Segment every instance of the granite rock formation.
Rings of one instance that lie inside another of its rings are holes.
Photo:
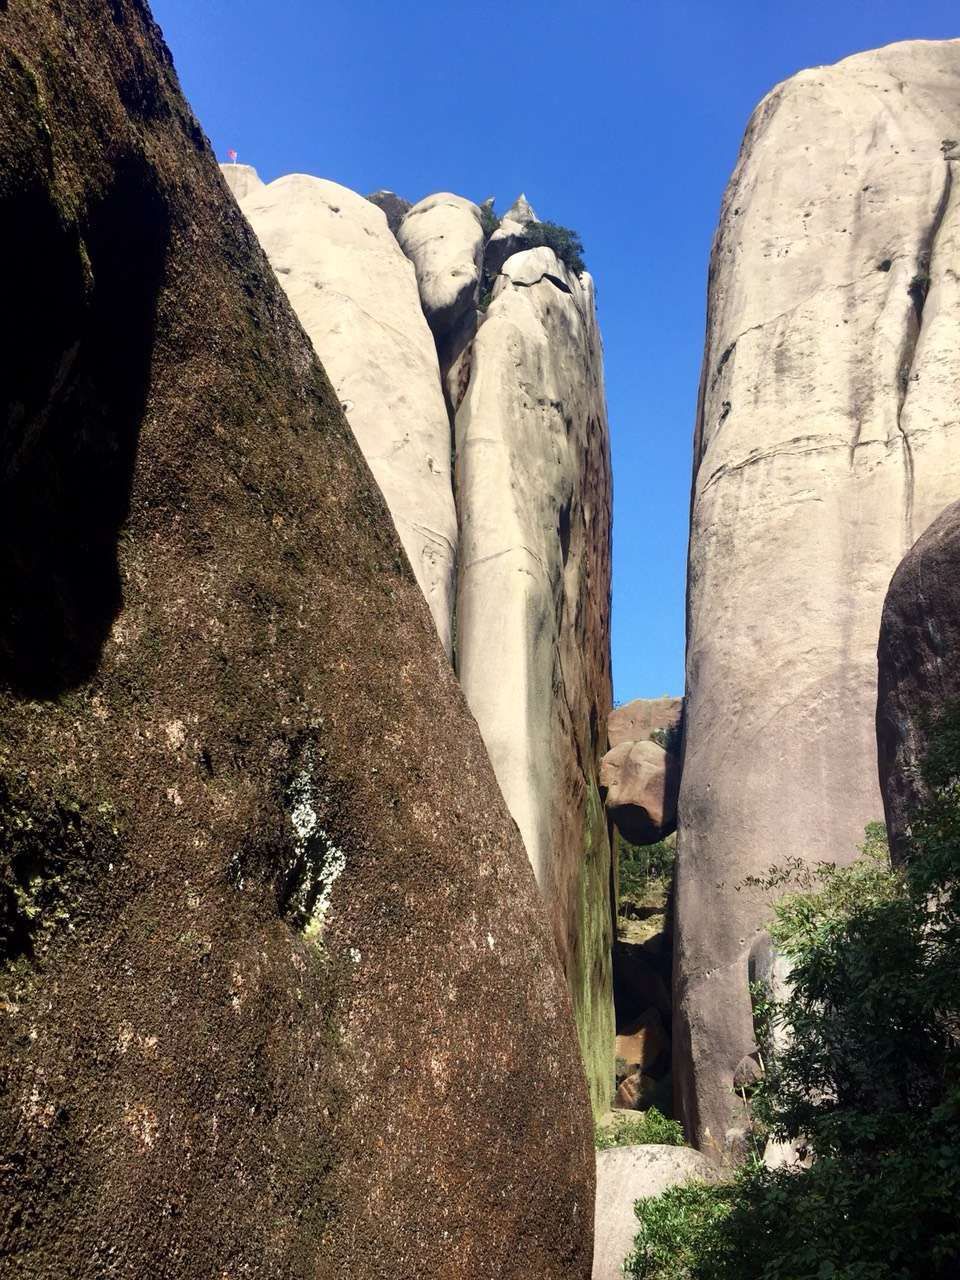
[[[960,706],[960,501],[946,508],[907,553],[893,577],[884,602],[878,653],[879,688],[876,717],[880,780],[892,856],[900,862],[908,858],[911,817],[927,798],[919,766],[926,753],[929,730],[945,708]]]
[[[440,386],[436,349],[421,308],[414,269],[390,231],[383,211],[370,201],[333,182],[305,175],[290,175],[251,189],[240,203],[333,384],[355,436],[383,494],[448,655],[451,651],[457,526],[452,489],[450,425]]]
[[[436,193],[417,202],[405,216],[396,233],[400,246],[414,264],[424,313],[435,339],[444,389],[452,413],[457,408],[469,375],[469,363],[465,353],[476,332],[478,291],[483,253],[484,238],[479,207],[465,198],[449,193]]]
[[[715,1167],[700,1153],[689,1148],[652,1144],[641,1146],[607,1148],[597,1152],[597,1190],[595,1220],[595,1247],[592,1280],[622,1280],[622,1265],[633,1249],[638,1227],[633,1205],[639,1199],[658,1195],[672,1187],[694,1180],[711,1182],[716,1176]]]
[[[770,911],[766,895],[742,882],[785,858],[845,860],[854,857],[866,823],[882,815],[874,762],[875,658],[882,601],[891,575],[915,536],[960,489],[960,424],[958,414],[960,292],[955,267],[960,245],[960,185],[955,181],[960,133],[960,42],[908,42],[803,72],[775,88],[754,112],[723,203],[710,266],[707,333],[695,442],[689,569],[685,749],[679,811],[674,1045],[680,1111],[697,1144],[721,1152],[736,1143],[741,1120],[731,1087],[734,1070],[754,1041],[747,985],[748,957]]]
[[[396,236],[403,219],[412,206],[410,202],[397,194],[386,189],[381,189],[368,195],[366,199],[382,210],[386,218],[390,231]]]
[[[595,1108],[607,1109],[612,1079],[613,1019],[610,968],[612,921],[609,842],[596,779],[611,700],[609,638],[611,480],[600,340],[591,277],[571,274],[549,248],[516,253],[505,261],[469,353],[470,377],[456,415],[456,488],[460,527],[457,662],[461,684],[479,725],[508,805],[517,822],[547,906],[570,984]]]
[[[232,162],[221,165],[225,182],[233,195],[238,202],[264,186],[255,168],[249,165]]]
[[[658,842],[675,831],[679,782],[679,759],[656,742],[649,740],[636,742],[623,742],[605,754],[601,762],[599,778],[608,816],[622,835],[631,843],[642,845]]]
[[[527,859],[395,531],[331,387],[180,94],[169,56],[142,0],[3,5],[0,22],[0,228],[13,246],[4,300],[18,321],[7,351],[0,460],[0,983],[0,1146],[0,1250],[24,1280],[105,1275],[187,1277],[380,1278],[581,1277],[590,1273],[594,1154],[569,1005]]]

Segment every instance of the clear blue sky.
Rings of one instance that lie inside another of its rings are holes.
[[[960,36],[958,0],[495,0],[466,4],[436,0],[154,0],[153,10],[172,48],[184,88],[221,159],[231,146],[267,180],[295,170],[336,180],[362,193],[386,186],[413,200],[443,188],[480,200],[495,194],[502,212],[523,189],[541,216],[578,229],[597,285],[605,347],[615,486],[613,658],[616,699],[682,692],[685,564],[691,445],[703,334],[707,260],[718,207],[751,109],[770,86],[797,70],[895,40]]]

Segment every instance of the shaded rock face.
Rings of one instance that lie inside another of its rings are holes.
[[[408,211],[396,234],[400,245],[415,267],[423,309],[436,342],[445,394],[452,413],[459,405],[469,374],[468,347],[476,333],[478,292],[484,243],[480,209],[471,201],[450,193],[438,193],[422,199]]]
[[[954,269],[960,247],[960,186],[954,180],[960,123],[960,43],[900,44],[801,73],[772,91],[754,113],[724,201],[710,267],[707,337],[696,435],[688,589],[686,733],[679,813],[674,1057],[679,1061],[678,1102],[690,1134],[703,1146],[722,1149],[737,1121],[731,1085],[735,1066],[754,1046],[747,985],[747,956],[770,911],[765,896],[737,885],[785,858],[848,860],[881,806],[874,765],[875,652],[884,592],[895,567],[915,536],[960,488],[958,285]]]
[[[609,1148],[597,1152],[597,1189],[595,1219],[595,1246],[592,1280],[622,1280],[622,1265],[632,1251],[638,1228],[634,1207],[636,1200],[658,1195],[670,1188],[693,1180],[712,1181],[716,1178],[715,1168],[701,1153],[684,1147],[651,1144],[642,1146]]]
[[[456,487],[460,526],[457,663],[462,686],[479,724],[507,803],[517,822],[549,912],[571,988],[595,1106],[606,1109],[612,1080],[612,1048],[610,850],[596,779],[609,708],[610,470],[600,342],[590,276],[572,276],[548,248],[517,253],[506,261],[470,352],[470,379],[456,416]]]
[[[369,195],[365,198],[382,210],[386,218],[391,233],[396,236],[403,218],[412,206],[411,202],[388,190],[382,189]]]
[[[653,734],[662,734],[675,740],[681,731],[683,711],[683,698],[663,697],[656,699],[637,699],[614,708],[610,713],[608,721],[608,742],[611,749],[623,743],[650,740]]]
[[[908,858],[911,816],[927,799],[919,767],[926,754],[928,730],[945,708],[960,703],[960,502],[954,502],[943,511],[908,552],[893,577],[884,602],[878,652],[879,684],[876,716],[880,780],[892,856],[900,862]]]
[[[569,1006],[526,856],[380,496],[330,386],[180,94],[162,38],[139,1],[62,0],[59,5],[11,5],[0,17],[0,224],[14,254],[4,299],[19,321],[6,367],[0,458],[0,1018],[2,1251],[23,1277],[134,1275],[202,1277],[582,1277],[589,1275],[594,1155]]]
[[[414,269],[389,231],[384,213],[370,201],[335,183],[304,175],[289,175],[252,190],[240,203],[329,376],[390,511],[447,653],[451,652],[457,525],[452,488],[450,426],[440,386],[436,349],[421,308]]]

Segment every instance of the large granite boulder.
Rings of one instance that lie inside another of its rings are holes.
[[[613,708],[608,719],[608,742],[611,749],[625,742],[650,740],[654,734],[665,743],[675,743],[681,732],[683,712],[683,698],[666,696],[656,699],[636,699]]]
[[[599,779],[601,790],[605,792],[605,803],[608,816],[623,836],[632,843],[642,845],[658,842],[675,831],[680,774],[679,757],[667,751],[656,742],[648,740],[621,743],[606,754],[601,761]]]
[[[390,511],[445,648],[450,654],[457,533],[457,520],[452,490],[450,425],[440,386],[436,349],[422,311],[414,270],[390,231],[384,212],[369,200],[336,183],[305,175],[290,175],[254,189],[240,203],[329,376]]]
[[[522,193],[501,220],[497,228],[488,239],[484,249],[483,268],[486,275],[491,279],[499,273],[505,261],[515,253],[523,251],[526,247],[526,229],[531,224],[539,220],[526,198]]]
[[[686,1147],[650,1144],[641,1146],[614,1147],[597,1152],[597,1186],[594,1235],[595,1241],[592,1280],[622,1280],[624,1260],[632,1253],[638,1228],[633,1206],[637,1200],[656,1196],[672,1187],[694,1181],[715,1181],[716,1169],[701,1153]]]
[[[911,818],[927,797],[919,767],[926,753],[928,732],[945,708],[960,706],[960,501],[948,506],[910,549],[893,576],[883,607],[878,654],[879,675],[877,729],[880,779],[891,851],[895,861],[908,858]]]
[[[481,273],[484,239],[479,206],[462,197],[447,192],[430,195],[415,204],[404,217],[397,232],[397,238],[403,250],[414,264],[424,312],[435,338],[445,393],[452,414],[461,401],[469,373],[469,360],[465,353],[476,331],[478,291]]]
[[[732,1074],[754,1039],[747,980],[749,949],[770,913],[767,894],[742,882],[786,858],[845,860],[854,857],[866,823],[883,813],[875,768],[876,647],[883,597],[893,571],[918,532],[960,491],[959,344],[960,185],[953,179],[960,136],[960,41],[903,43],[802,72],[772,91],[753,114],[723,205],[710,268],[707,334],[696,432],[689,569],[685,752],[679,811],[674,1049],[678,1064],[678,1102],[690,1134],[703,1146],[722,1150],[738,1126]]]
[[[607,1109],[613,1078],[613,1013],[610,969],[612,921],[610,849],[596,779],[611,699],[609,654],[610,466],[600,341],[590,276],[573,277],[548,248],[519,252],[507,260],[470,353],[471,377],[456,417],[456,483],[461,532],[459,568],[457,662],[462,686],[480,727],[509,808],[517,821],[549,913],[570,985],[595,1108]]]
[[[10,247],[4,305],[15,320],[6,347],[0,491],[0,1212],[4,1262],[22,1277],[358,1277],[580,1277],[589,1275],[594,1165],[590,1117],[567,998],[529,864],[393,526],[332,389],[181,96],[165,45],[142,0],[59,0],[58,5],[13,4],[0,11],[0,226]]]

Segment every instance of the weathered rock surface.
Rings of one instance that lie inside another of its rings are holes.
[[[655,699],[637,699],[614,708],[610,713],[608,721],[608,741],[611,749],[622,743],[649,740],[654,732],[661,731],[669,735],[677,735],[681,729],[683,710],[683,698],[665,697]]]
[[[912,816],[927,797],[919,766],[927,752],[929,730],[946,707],[960,705],[960,501],[947,507],[911,548],[893,576],[883,607],[878,654],[879,675],[877,729],[880,780],[893,859],[907,859]]]
[[[601,788],[606,790],[605,801],[608,815],[624,837],[633,844],[650,844],[663,839],[676,829],[677,800],[680,778],[680,759],[653,741],[622,742],[606,754],[601,761],[599,778]]]
[[[382,210],[386,218],[391,233],[396,235],[403,219],[412,206],[411,202],[386,189],[382,189],[368,195],[366,199]]]
[[[263,183],[254,167],[249,165],[236,163],[221,164],[221,170],[228,187],[236,199],[240,201],[253,192],[263,187]]]
[[[0,229],[11,246],[4,301],[18,322],[7,342],[0,463],[0,1018],[0,1217],[4,1260],[26,1278],[163,1275],[174,1280],[241,1275],[289,1279],[586,1277],[591,1258],[592,1134],[567,999],[527,859],[385,508],[330,386],[181,96],[166,49],[141,0],[62,0],[57,5],[13,4],[0,13]]]
[[[600,341],[591,278],[570,275],[550,249],[535,249],[508,258],[472,347],[470,381],[456,417],[456,487],[461,529],[458,604],[458,674],[480,727],[507,802],[518,824],[550,915],[571,989],[595,1107],[606,1110],[612,1083],[613,1016],[610,971],[612,920],[609,841],[596,781],[611,699],[609,657],[610,469]]]
[[[622,1280],[622,1265],[632,1251],[637,1229],[637,1222],[633,1207],[636,1200],[658,1195],[671,1187],[691,1181],[716,1181],[716,1168],[700,1153],[689,1148],[652,1144],[641,1146],[608,1148],[597,1152],[597,1187],[594,1238],[593,1280]]]
[[[522,194],[501,220],[500,224],[487,241],[484,251],[483,265],[484,271],[491,278],[498,274],[507,258],[516,253],[523,251],[526,246],[525,236],[527,224],[538,221],[536,214]]]
[[[678,1064],[678,1101],[689,1132],[703,1147],[723,1148],[736,1119],[732,1072],[754,1043],[746,974],[749,949],[769,913],[766,895],[738,885],[784,858],[845,860],[854,856],[865,824],[882,813],[874,763],[875,657],[882,602],[891,574],[916,535],[960,489],[960,422],[958,414],[960,291],[955,268],[960,248],[960,187],[954,179],[960,134],[960,42],[904,43],[801,73],[773,90],[755,112],[723,204],[710,269],[707,336],[696,437],[688,591],[686,742],[679,811],[674,1053]]]
[[[469,376],[469,363],[465,353],[476,332],[476,309],[484,242],[479,206],[464,198],[450,193],[437,193],[421,200],[406,214],[396,234],[401,247],[414,264],[424,313],[435,338],[445,394],[452,413],[459,404]]]
[[[240,203],[329,376],[386,502],[448,654],[451,650],[457,527],[453,496],[450,425],[440,386],[436,349],[420,305],[415,272],[387,225],[384,213],[370,201],[333,182],[304,175],[289,175],[256,189]]]

